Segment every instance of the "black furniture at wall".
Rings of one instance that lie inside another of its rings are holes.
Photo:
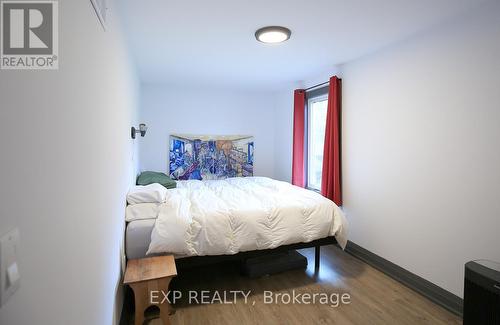
[[[466,263],[465,268],[464,303],[463,325],[500,325],[500,263],[486,260],[477,260]]]

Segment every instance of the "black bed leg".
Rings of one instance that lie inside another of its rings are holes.
[[[315,246],[315,272],[317,273],[319,271],[320,265],[320,246]]]

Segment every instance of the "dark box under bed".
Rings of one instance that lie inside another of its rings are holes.
[[[294,250],[277,253],[245,259],[242,263],[242,270],[245,275],[253,278],[296,269],[306,269],[308,264],[307,258]]]

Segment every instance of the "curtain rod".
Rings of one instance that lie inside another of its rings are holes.
[[[325,82],[324,82],[310,87],[305,89],[306,92],[312,90],[321,86],[329,84],[329,81]]]

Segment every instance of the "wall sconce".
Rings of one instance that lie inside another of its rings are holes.
[[[131,135],[132,139],[135,139],[137,133],[140,133],[141,137],[144,137],[146,133],[148,128],[147,128],[146,124],[141,123],[140,125],[139,123],[139,127],[137,130],[135,127],[131,127]]]

